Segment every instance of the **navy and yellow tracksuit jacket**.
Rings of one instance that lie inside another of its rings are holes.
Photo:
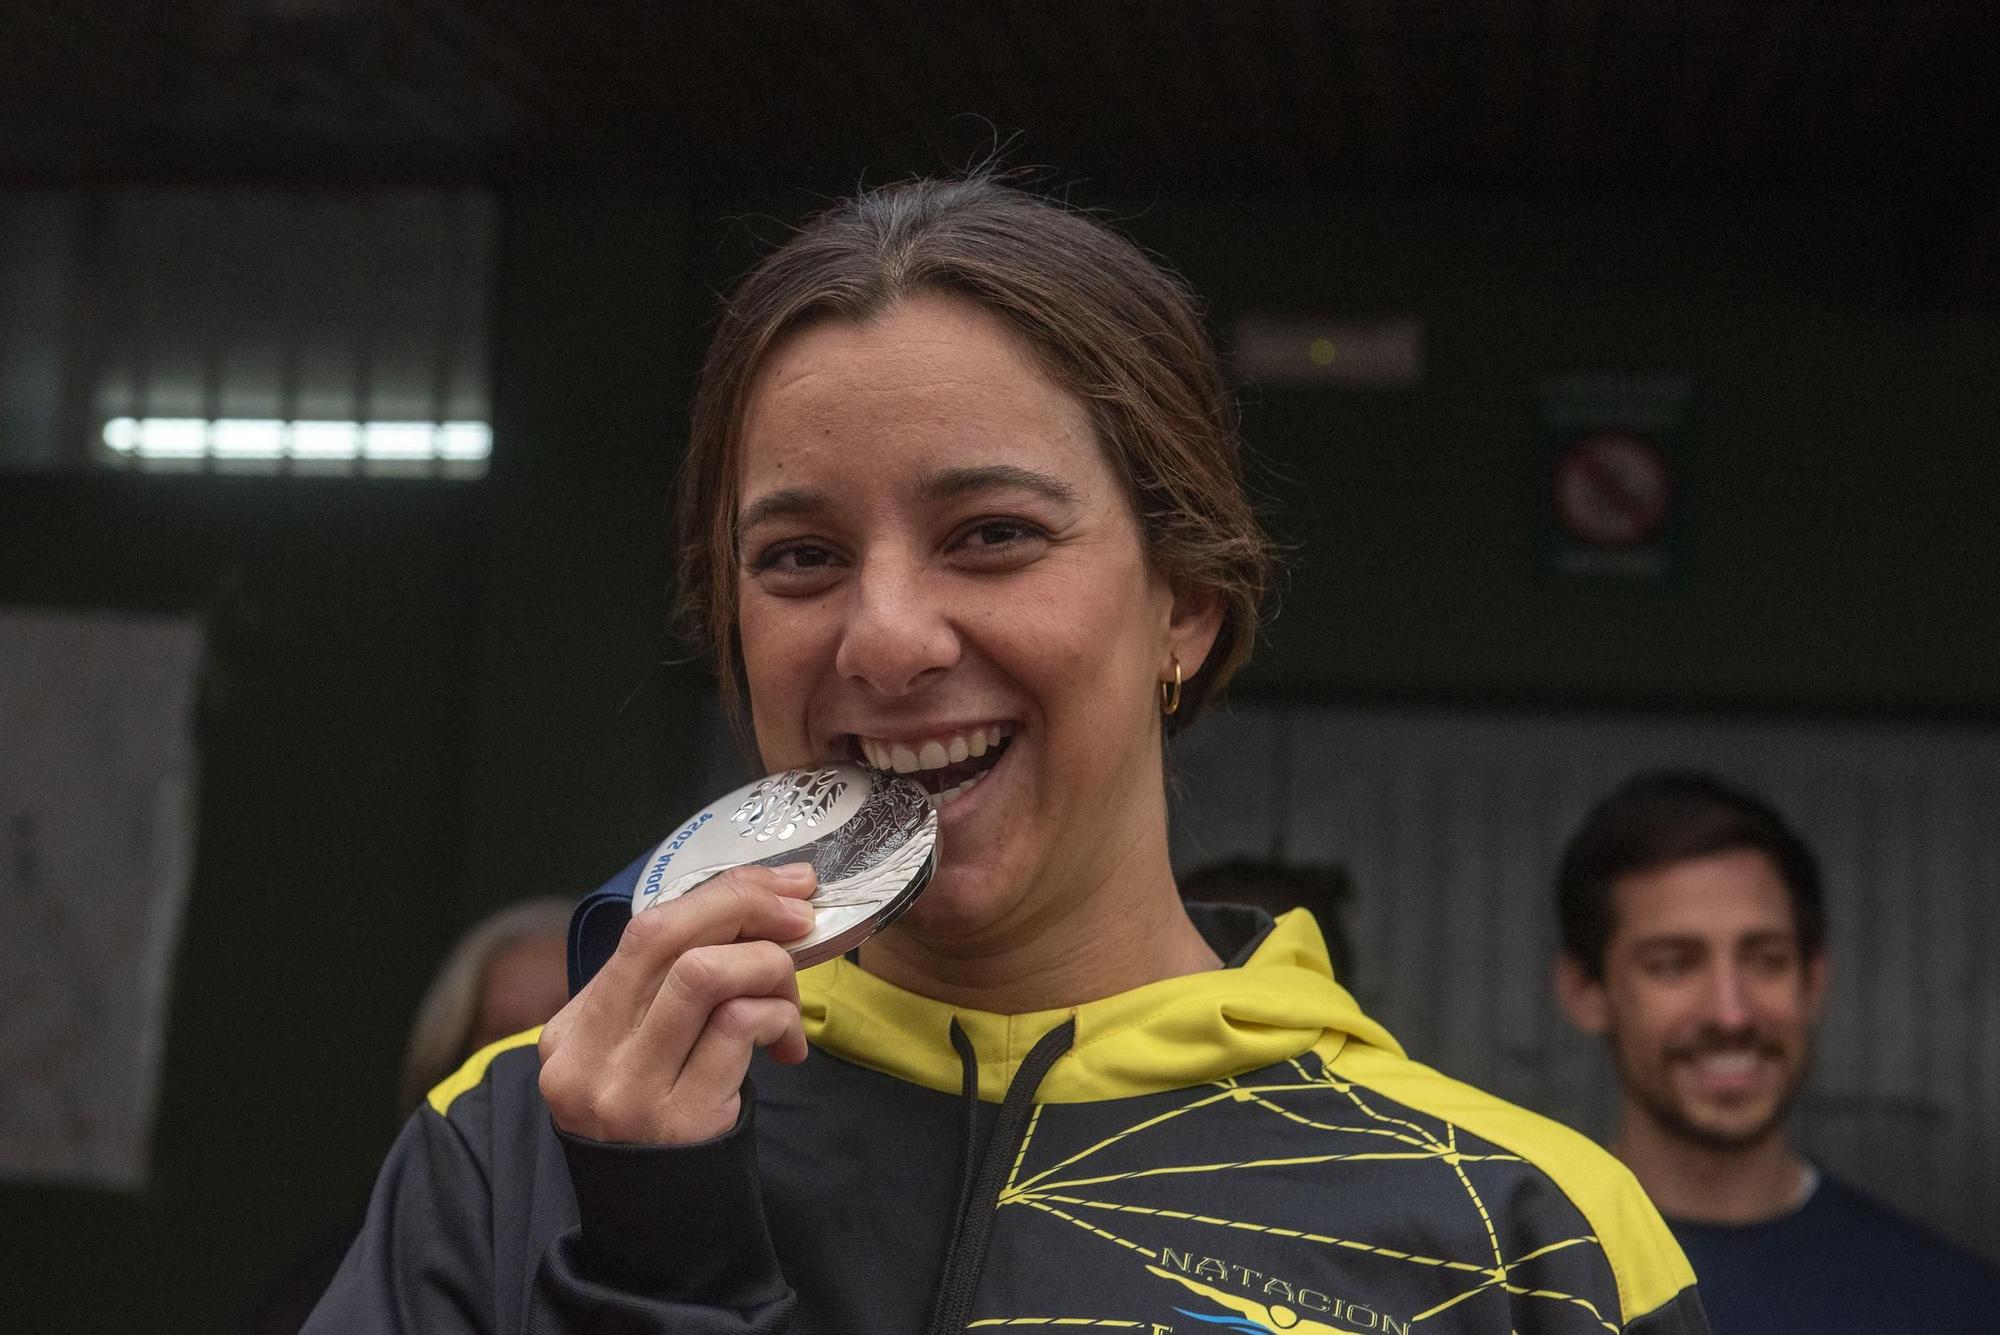
[[[1391,1335],[1706,1335],[1688,1264],[1630,1174],[1586,1138],[1414,1063],[1334,979],[1311,916],[1215,908],[1196,918],[1230,968],[1165,981],[1067,1010],[1012,1016],[962,1011],[900,990],[841,959],[800,976],[810,1057],[796,1068],[759,1060],[740,1125],[711,1143],[671,1148],[603,1144],[557,1133],[538,1093],[534,1032],[493,1045],[437,1089],[402,1134],[381,1176],[367,1224],[307,1332],[814,1335],[1065,1329],[1162,1333],[1381,1332]]]

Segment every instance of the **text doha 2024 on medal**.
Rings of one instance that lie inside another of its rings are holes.
[[[818,913],[810,934],[785,945],[800,970],[844,953],[894,921],[925,888],[935,868],[939,822],[926,790],[916,781],[847,762],[779,772],[728,794],[684,822],[643,864],[631,896],[634,914],[681,895],[730,868],[748,864],[775,866],[809,861],[819,882],[811,900]]]

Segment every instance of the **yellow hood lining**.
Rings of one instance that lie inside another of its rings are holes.
[[[1222,1079],[1311,1052],[1330,1062],[1350,1037],[1401,1054],[1389,1033],[1364,1015],[1348,991],[1334,981],[1322,935],[1308,911],[1287,912],[1243,964],[1170,979],[1074,1007],[1013,1015],[961,1009],[900,989],[839,958],[800,975],[806,1036],[814,1046],[849,1061],[940,1092],[957,1093],[963,1080],[961,1064],[948,1039],[954,1017],[971,1038],[979,1063],[979,1097],[999,1103],[1020,1061],[1039,1038],[1072,1016],[1078,1022],[1075,1044],[1040,1084],[1040,1102],[1086,1102],[1141,1095]]]

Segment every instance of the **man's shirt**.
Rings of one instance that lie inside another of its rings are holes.
[[[2000,1330],[2000,1273],[1974,1256],[1824,1175],[1801,1207],[1774,1220],[1748,1225],[1720,1225],[1667,1220],[1694,1268],[1703,1305],[1715,1335],[1875,1335],[1890,1331],[1926,1335],[1992,1335]]]

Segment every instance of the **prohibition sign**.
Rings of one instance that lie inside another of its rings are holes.
[[[1592,547],[1622,550],[1642,546],[1660,534],[1665,522],[1672,487],[1661,451],[1647,439],[1626,431],[1599,431],[1578,439],[1563,452],[1555,473],[1555,503],[1562,527],[1575,540]]]

